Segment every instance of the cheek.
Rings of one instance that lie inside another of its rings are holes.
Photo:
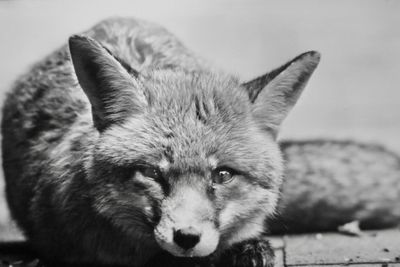
[[[113,224],[129,233],[138,231],[151,232],[153,228],[158,222],[160,218],[160,211],[159,204],[163,196],[162,192],[156,182],[146,181],[142,181],[135,179],[134,180],[116,183],[111,183],[100,185],[94,194],[94,207],[99,214],[113,222]]]
[[[263,230],[263,220],[274,213],[275,208],[278,197],[277,193],[264,188],[256,184],[251,184],[247,182],[242,178],[237,181],[233,184],[220,189],[217,193],[221,207],[219,215],[219,221],[221,233],[228,239],[242,231],[244,228],[254,229],[255,232],[252,235],[249,231],[250,236]]]

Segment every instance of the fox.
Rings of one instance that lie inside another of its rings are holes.
[[[215,68],[185,47],[174,35],[158,24],[139,19],[118,17],[104,20],[82,33],[71,36],[66,44],[35,65],[17,80],[4,101],[2,123],[2,149],[7,201],[12,215],[33,249],[50,266],[161,266],[274,267],[274,253],[267,236],[273,233],[330,230],[345,222],[358,219],[366,227],[389,227],[398,224],[400,216],[400,158],[394,153],[380,146],[348,141],[322,140],[294,141],[278,141],[279,127],[295,104],[320,61],[320,54],[315,51],[305,52],[277,68],[250,81],[241,81],[239,77]]]

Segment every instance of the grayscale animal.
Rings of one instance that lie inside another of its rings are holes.
[[[389,226],[399,221],[400,162],[397,156],[381,148],[349,142],[318,141],[277,143],[277,137],[280,125],[297,100],[320,60],[320,54],[313,51],[302,54],[278,68],[251,81],[243,82],[237,77],[212,68],[182,45],[176,37],[158,25],[132,18],[113,18],[101,22],[84,33],[72,36],[65,45],[37,64],[26,74],[18,79],[3,105],[2,144],[7,197],[12,214],[33,248],[49,264],[113,265],[130,266],[174,266],[196,264],[221,267],[226,266],[273,266],[273,252],[265,236],[267,232],[290,231],[328,230],[356,218],[371,226]]]

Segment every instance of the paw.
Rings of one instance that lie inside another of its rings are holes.
[[[274,253],[268,241],[261,239],[252,239],[234,245],[234,246],[222,254],[219,261],[216,265],[218,267],[274,267]]]

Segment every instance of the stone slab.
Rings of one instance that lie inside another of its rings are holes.
[[[300,265],[305,266],[327,264],[339,264],[369,263],[373,264],[378,263],[400,263],[400,229],[393,229],[376,232],[365,232],[361,237],[354,237],[336,233],[285,236],[286,266],[296,266]]]
[[[267,239],[270,243],[272,248],[275,249],[282,249],[284,246],[284,240],[282,236],[275,236],[271,237],[268,237]]]
[[[400,264],[394,264],[378,263],[376,264],[351,264],[347,265],[341,264],[336,264],[330,265],[332,264],[324,265],[290,265],[290,267],[302,267],[306,266],[315,267],[347,267],[345,266],[354,267],[400,267]]]
[[[273,267],[282,267],[286,266],[284,264],[284,253],[282,249],[279,249],[274,251],[275,253],[275,266]]]

